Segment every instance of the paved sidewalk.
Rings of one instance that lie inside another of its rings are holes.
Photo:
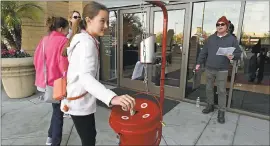
[[[192,104],[181,102],[164,116],[164,120],[166,124],[163,131],[163,137],[161,145],[241,145],[269,145],[269,121],[232,113],[226,113],[226,124],[219,124],[216,122],[217,112],[207,115],[202,114],[201,111],[202,107],[196,108],[194,104]],[[38,94],[31,97],[22,99],[9,99],[6,95],[4,91],[2,91],[2,112],[1,116],[2,120],[2,145],[44,145],[47,135],[47,131],[51,116],[51,104],[40,103],[37,98]],[[97,145],[116,145],[117,141],[116,136],[109,126],[108,121],[110,111],[106,108],[98,106],[97,112],[95,115],[98,135],[97,136]],[[62,145],[80,145],[80,141],[75,128],[71,119],[65,117]]]

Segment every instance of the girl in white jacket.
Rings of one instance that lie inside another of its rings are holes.
[[[96,98],[102,101],[108,106],[119,105],[128,110],[134,107],[136,101],[131,97],[127,95],[117,96],[115,93],[108,89],[98,81],[99,79],[99,43],[96,38],[100,36],[103,36],[105,31],[108,27],[109,15],[109,11],[105,6],[93,1],[92,1],[84,7],[82,17],[79,28],[76,34],[72,34],[70,44],[67,50],[69,65],[67,73],[67,99],[62,100],[61,105],[61,110],[71,115],[77,131],[81,139],[82,146],[94,146],[96,141],[96,133],[94,113],[96,112]]]

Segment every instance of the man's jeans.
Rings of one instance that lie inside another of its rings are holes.
[[[48,133],[48,137],[52,138],[52,146],[60,146],[62,138],[63,121],[63,113],[60,109],[60,104],[52,103],[53,111],[51,119],[51,121]]]
[[[218,95],[218,102],[219,110],[225,111],[226,107],[226,87],[228,72],[229,71],[219,71],[210,69],[206,69],[206,74],[207,78],[206,85],[206,89],[207,103],[213,105],[214,103],[214,82],[216,82]]]

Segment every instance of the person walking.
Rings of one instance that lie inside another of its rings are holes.
[[[108,27],[109,15],[109,10],[105,6],[94,1],[92,1],[84,7],[83,11],[82,18],[79,23],[75,23],[73,27],[78,28],[72,35],[70,41],[71,41],[69,46],[62,54],[67,54],[69,63],[67,74],[67,97],[61,101],[61,110],[71,115],[73,121],[79,136],[81,140],[82,146],[94,146],[96,142],[96,135],[95,118],[94,114],[96,111],[96,99],[98,99],[110,107],[116,105],[122,106],[124,109],[128,110],[132,109],[135,105],[135,99],[128,95],[124,95],[118,96],[112,91],[108,89],[102,84],[99,81],[100,58],[99,57],[99,43],[97,38],[103,36]]]
[[[237,38],[230,33],[228,31],[229,22],[225,16],[221,16],[223,17],[219,18],[216,24],[216,32],[207,39],[205,44],[199,55],[196,67],[196,70],[199,70],[201,65],[206,62],[206,88],[207,104],[206,108],[201,111],[206,114],[214,111],[214,92],[213,88],[214,86],[214,82],[216,82],[218,94],[218,114],[217,121],[220,123],[225,123],[226,98],[226,87],[228,72],[229,65],[231,60],[236,60],[240,59],[241,54],[241,50],[238,44]],[[215,55],[220,47],[224,48],[233,47],[235,48],[234,52],[225,56],[221,55]]]
[[[36,77],[35,84],[40,92],[45,92],[46,82],[50,86],[53,86],[54,80],[61,78],[63,74],[65,69],[68,65],[67,57],[63,57],[61,54],[68,40],[66,36],[68,33],[68,22],[65,18],[59,17],[51,17],[47,19],[47,24],[49,31],[49,35],[43,37],[39,43],[36,49],[34,56],[34,64],[36,72]],[[50,125],[48,132],[48,137],[45,145],[60,146],[62,138],[63,117],[63,113],[60,109],[60,103],[52,103],[52,108],[53,110]],[[46,65],[46,69],[47,81],[45,82],[44,67],[44,60]],[[44,46],[44,52],[42,51]]]

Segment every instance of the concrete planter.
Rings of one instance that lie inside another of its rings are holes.
[[[2,75],[2,83],[7,94],[10,98],[22,98],[30,96],[34,94],[36,90],[36,88],[34,84],[35,82],[35,69],[33,63],[33,57],[27,57],[25,58],[3,58],[1,59],[2,65],[1,71]]]

